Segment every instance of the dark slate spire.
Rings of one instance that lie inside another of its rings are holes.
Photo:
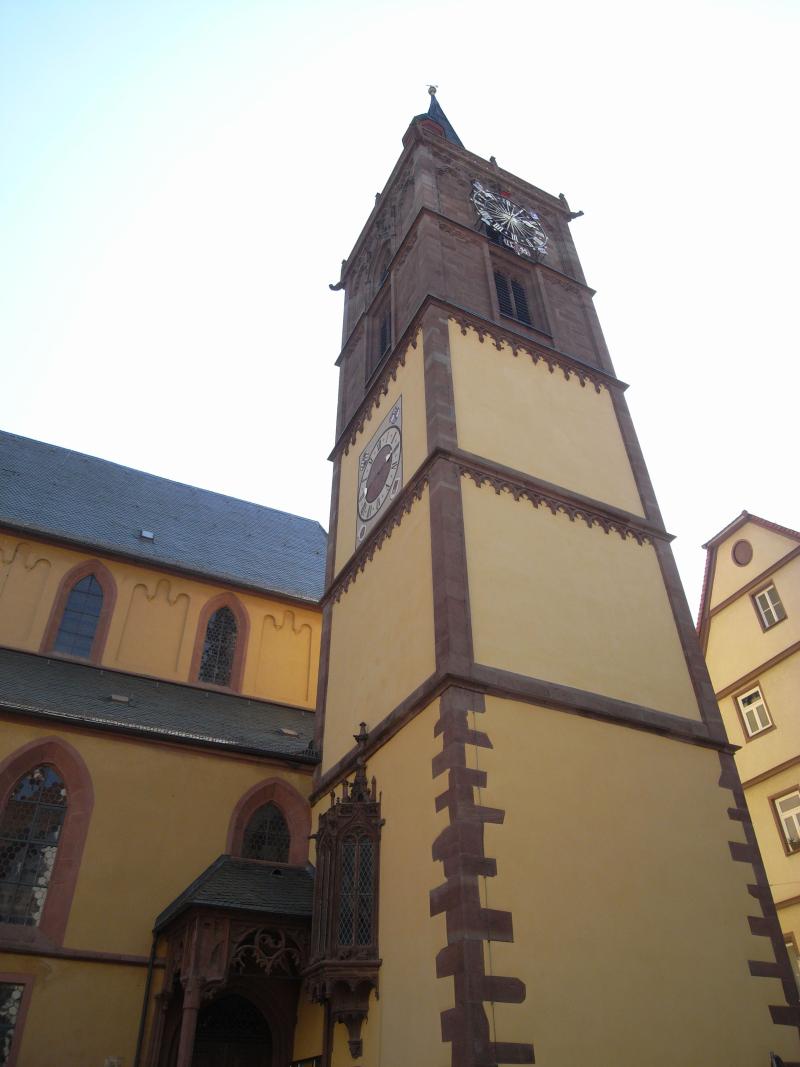
[[[427,117],[440,125],[444,132],[445,138],[459,147],[464,148],[463,144],[450,123],[438,102],[436,95],[437,87],[431,84],[428,89],[431,97],[429,109],[426,116],[417,116],[417,118]]]

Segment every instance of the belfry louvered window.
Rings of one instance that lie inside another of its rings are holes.
[[[70,591],[52,647],[53,651],[81,658],[89,658],[101,615],[103,604],[103,591],[97,579],[92,573],[77,582]]]
[[[16,784],[0,817],[0,922],[33,926],[40,923],[67,809],[67,793],[64,781],[54,767],[41,764],[23,775]]]
[[[380,320],[379,337],[379,358],[383,358],[388,352],[391,346],[391,328],[390,315],[387,309],[382,315]]]
[[[212,614],[207,625],[199,672],[199,681],[224,686],[230,685],[235,655],[238,629],[236,619],[230,608],[221,607]]]
[[[522,284],[514,278],[510,278],[498,271],[494,271],[494,277],[499,309],[501,314],[515,319],[527,325],[532,325],[526,292]]]
[[[277,862],[289,862],[290,833],[285,819],[279,808],[274,803],[268,803],[257,810],[250,819],[244,833],[242,852],[242,857]]]

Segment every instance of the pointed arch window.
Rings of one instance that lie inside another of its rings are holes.
[[[70,592],[59,625],[53,645],[53,651],[81,658],[89,658],[103,608],[103,591],[94,574],[89,574],[75,583]]]
[[[242,857],[267,861],[285,863],[289,861],[290,833],[286,820],[277,805],[271,802],[264,805],[253,814],[245,829],[242,847]]]
[[[59,654],[96,663],[100,662],[116,598],[116,585],[110,572],[100,560],[88,560],[75,567],[63,577],[51,613],[41,646],[43,652]]]
[[[41,918],[67,811],[67,791],[63,778],[52,765],[40,764],[21,776],[13,788],[0,818],[0,922],[18,925],[37,926]]]
[[[214,611],[207,624],[198,677],[200,681],[222,686],[229,686],[232,678],[238,634],[237,618],[229,607],[222,607]]]

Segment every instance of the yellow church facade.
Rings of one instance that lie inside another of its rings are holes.
[[[482,1067],[509,1063],[750,1067],[800,1063],[798,996],[729,742],[692,625],[657,504],[569,232],[570,206],[466,150],[433,96],[429,112],[411,121],[398,162],[342,270],[345,318],[329,536],[313,523],[7,435],[2,440],[10,503],[4,512],[0,586],[2,881],[0,988],[6,1063],[115,1067],[400,1067]]]

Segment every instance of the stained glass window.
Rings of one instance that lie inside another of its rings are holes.
[[[256,811],[249,821],[244,834],[242,852],[242,857],[277,862],[288,862],[290,841],[290,834],[284,816],[275,804],[268,803]]]
[[[41,918],[67,808],[67,793],[63,780],[52,766],[40,765],[24,775],[17,783],[0,818],[0,922],[36,926]]]
[[[11,1050],[25,986],[21,984],[2,982],[0,986],[0,1067],[4,1067],[10,1060]]]
[[[230,684],[236,647],[237,633],[237,623],[233,613],[228,607],[221,607],[211,615],[207,626],[199,673],[199,680],[213,684],[226,686]]]
[[[340,945],[366,946],[373,943],[374,867],[374,842],[366,837],[356,838],[347,838],[342,842],[340,867],[338,940]]]
[[[53,650],[68,655],[85,658],[90,656],[103,604],[103,591],[95,576],[90,574],[78,581],[70,591],[53,646]]]

